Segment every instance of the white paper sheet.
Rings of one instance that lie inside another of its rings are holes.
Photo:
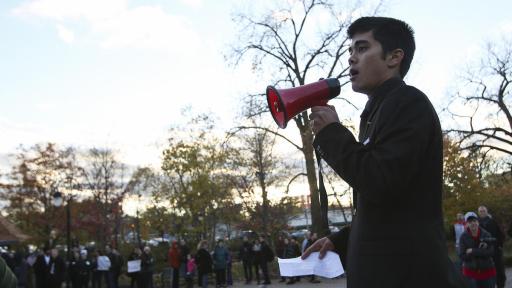
[[[304,260],[300,257],[288,259],[282,259],[278,258],[279,267],[281,276],[287,277],[307,275],[316,275],[328,278],[333,278],[345,273],[338,254],[329,250],[321,261],[319,258],[319,252],[313,252],[309,257]]]
[[[141,269],[141,260],[134,260],[130,261],[127,261],[127,272],[130,273],[135,272],[139,272]]]

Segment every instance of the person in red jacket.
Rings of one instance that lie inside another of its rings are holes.
[[[172,287],[174,288],[178,288],[179,286],[179,271],[181,262],[180,261],[180,252],[178,248],[178,244],[177,241],[173,241],[168,253],[168,262],[171,267],[173,272]]]

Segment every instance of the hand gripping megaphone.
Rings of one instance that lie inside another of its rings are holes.
[[[286,89],[277,89],[272,86],[268,86],[266,90],[267,101],[269,109],[275,121],[279,127],[284,129],[286,126],[288,121],[303,111],[315,106],[325,106],[329,100],[340,94],[340,84],[337,78],[328,78],[309,84],[297,87]]]

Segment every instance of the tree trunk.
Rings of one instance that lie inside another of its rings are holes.
[[[328,224],[327,219],[323,218],[322,216],[319,198],[319,191],[317,183],[316,169],[313,145],[313,134],[309,123],[309,119],[306,111],[301,113],[300,119],[296,120],[297,125],[300,131],[303,149],[304,158],[306,163],[306,170],[310,193],[311,203],[312,232],[316,232],[321,237],[325,236],[328,232]]]

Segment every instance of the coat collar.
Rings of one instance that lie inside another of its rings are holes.
[[[360,118],[367,118],[370,113],[373,109],[376,104],[377,103],[388,94],[397,88],[401,86],[405,85],[405,82],[401,79],[397,77],[394,77],[389,79],[384,82],[376,89],[374,95],[370,96],[362,113]]]

